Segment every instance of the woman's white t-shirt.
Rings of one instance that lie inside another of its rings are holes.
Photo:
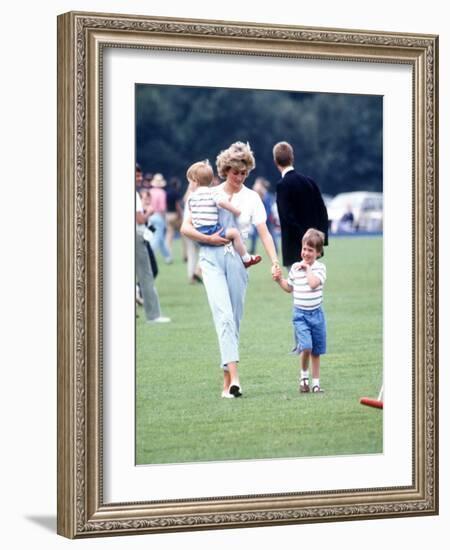
[[[266,222],[267,216],[263,203],[259,195],[254,191],[243,185],[240,191],[232,195],[231,204],[239,210],[241,211],[241,215],[237,218],[237,224],[244,240],[248,237],[252,225],[258,225]],[[217,191],[222,194],[225,194],[224,191],[225,182],[217,186]]]

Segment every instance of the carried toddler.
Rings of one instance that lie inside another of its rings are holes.
[[[217,192],[214,187],[210,187],[214,176],[212,166],[206,161],[199,161],[190,166],[187,171],[186,176],[193,191],[189,197],[187,205],[191,214],[192,224],[196,230],[206,235],[212,235],[217,233],[222,237],[228,239],[233,242],[234,248],[240,256],[246,268],[261,262],[261,256],[249,254],[245,246],[240,233],[237,227],[228,227],[224,228],[219,222],[219,208],[222,208],[232,213],[235,217],[239,217],[242,212],[231,204],[231,197],[227,197],[224,193]]]

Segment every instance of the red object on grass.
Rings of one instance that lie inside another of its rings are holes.
[[[362,397],[360,400],[360,404],[380,409],[383,409],[383,401],[366,397]]]

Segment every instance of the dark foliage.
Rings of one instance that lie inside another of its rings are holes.
[[[250,186],[256,176],[264,176],[274,185],[279,177],[272,160],[272,147],[279,140],[289,141],[295,149],[297,169],[316,180],[323,193],[334,195],[342,191],[361,190],[382,191],[382,96],[211,88],[201,88],[182,86],[136,85],[136,158],[146,172],[162,172],[167,179],[176,176],[184,182],[186,169],[193,162],[207,158],[215,168],[216,155],[234,141],[248,141],[255,153],[256,167],[246,182]]]

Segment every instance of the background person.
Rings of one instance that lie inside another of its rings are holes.
[[[160,252],[167,264],[172,263],[172,258],[165,241],[166,227],[166,221],[167,201],[165,188],[166,182],[162,174],[158,173],[153,176],[150,190],[152,201],[152,207],[154,212],[150,219],[150,223],[154,226],[155,230],[150,244],[151,244],[154,253]]]
[[[294,170],[294,150],[288,142],[278,142],[273,149],[274,162],[282,177],[277,184],[276,192],[277,196],[276,200],[281,230],[281,238],[283,261],[283,265],[289,268],[298,258],[298,245],[302,240],[303,236],[308,228],[316,228],[324,233],[324,244],[328,245],[328,217],[327,210],[320,191],[316,183],[310,178]]]
[[[151,183],[153,178],[153,174],[148,172],[146,172],[143,178],[141,190],[142,189],[150,190],[151,187]]]
[[[153,235],[154,229],[150,222],[150,218],[147,219],[146,227],[143,234],[147,249],[154,279],[156,279],[158,272],[158,267],[155,255],[151,247],[150,243],[152,239]],[[142,209],[144,214],[150,216],[153,214],[153,209],[151,203],[151,195],[149,191],[144,189],[146,188],[141,188],[141,192],[139,194],[141,198]]]
[[[144,236],[146,226],[151,214],[151,210],[145,213],[142,207],[141,200],[139,195],[136,191],[136,226],[135,249],[135,255],[136,275],[143,301],[143,305],[147,323],[166,323],[170,322],[170,318],[162,316],[161,313],[159,298],[154,283],[154,279],[146,242]]]
[[[135,168],[135,188],[137,192],[139,192],[143,184],[143,174],[142,169],[139,163],[136,163]]]
[[[342,216],[339,221],[338,230],[345,233],[354,232],[355,230],[355,223],[352,205],[349,203],[347,205],[345,213]]]
[[[183,211],[182,206],[181,183],[179,179],[174,177],[169,180],[166,190],[166,237],[165,239],[167,248],[172,258],[173,254],[172,248],[174,239],[181,226]]]
[[[258,193],[262,201],[266,211],[267,219],[266,224],[274,242],[275,248],[278,253],[278,249],[276,227],[274,212],[275,197],[273,193],[270,192],[270,182],[266,179],[262,177],[257,177],[252,187],[252,189]],[[258,237],[258,233],[253,227],[250,236],[250,245],[249,250],[250,254],[255,254]]]
[[[202,283],[203,282],[201,274],[201,270],[199,264],[199,243],[184,235],[180,228],[181,237],[184,243],[184,247],[186,252],[187,272],[188,280],[190,284]],[[183,202],[185,210],[190,195],[193,190],[189,184],[183,197]]]

